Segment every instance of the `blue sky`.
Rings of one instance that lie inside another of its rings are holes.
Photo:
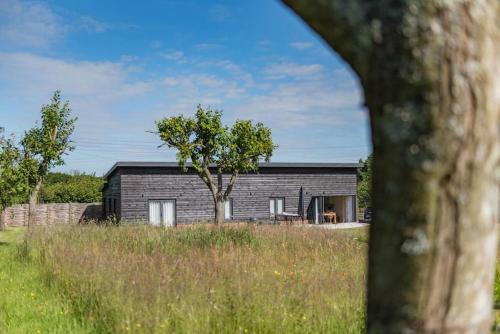
[[[272,129],[274,140],[279,146],[271,161],[328,162],[355,162],[371,151],[367,113],[362,106],[361,89],[351,70],[308,28],[292,13],[278,2],[269,0],[245,1],[173,1],[62,0],[42,1],[0,0],[0,126],[19,136],[38,119],[41,105],[48,102],[54,90],[61,89],[63,98],[70,101],[74,115],[78,117],[77,128],[73,137],[77,148],[65,158],[66,165],[57,169],[62,171],[77,170],[102,174],[116,161],[174,161],[175,151],[156,147],[161,143],[156,136],[147,131],[154,130],[154,120],[178,114],[191,115],[198,103],[224,110],[224,122],[230,124],[237,119],[250,119],[263,122]]]

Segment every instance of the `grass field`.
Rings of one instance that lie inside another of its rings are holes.
[[[366,229],[338,230],[322,230],[310,228],[261,226],[257,227],[222,228],[200,227],[170,230],[141,226],[91,226],[39,227],[25,240],[25,229],[13,229],[0,233],[0,333],[295,333],[360,333],[364,331],[364,310],[367,236]],[[500,302],[500,269],[496,271],[495,300]]]
[[[0,233],[0,333],[58,333],[62,334],[71,333],[91,333],[92,329],[82,325],[70,312],[71,306],[59,293],[45,285],[41,272],[37,266],[33,266],[19,260],[18,245],[22,243],[25,229],[10,229]]]
[[[43,293],[40,299],[51,305],[45,312],[54,309],[54,318],[45,321],[61,327],[61,332],[133,333],[332,333],[361,333],[364,327],[364,300],[365,264],[367,247],[365,230],[328,231],[293,227],[196,228],[168,230],[143,226],[101,227],[95,226],[60,226],[35,229],[27,242],[15,248],[9,244],[9,254],[5,258],[16,258],[12,265],[16,275],[27,271],[36,294]],[[17,321],[8,321],[0,316],[0,325],[7,329],[15,327]],[[15,284],[3,286],[14,296],[20,293]],[[38,314],[35,305],[35,309],[21,310],[23,314]],[[45,324],[38,324],[43,332],[54,332]],[[27,332],[36,332],[34,323]],[[31,304],[28,292],[26,303]]]

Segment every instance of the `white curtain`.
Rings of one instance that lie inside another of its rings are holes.
[[[284,210],[283,205],[283,199],[277,199],[277,214],[282,214]]]
[[[225,201],[225,219],[231,219],[231,211],[232,201],[230,199]]]
[[[270,199],[270,215],[273,216],[275,215],[275,201],[274,199]]]
[[[346,196],[345,207],[345,221],[348,222],[353,222],[354,220],[354,205],[353,196]]]
[[[163,220],[162,222],[164,226],[174,226],[175,216],[174,205],[174,201],[162,201],[162,212]]]
[[[150,201],[149,204],[149,223],[153,225],[160,225],[161,223],[161,202],[159,201]]]

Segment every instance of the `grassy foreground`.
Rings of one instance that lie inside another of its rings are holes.
[[[32,265],[42,271],[44,282],[63,295],[70,305],[72,317],[78,319],[78,323],[92,325],[92,331],[100,333],[335,333],[361,333],[364,328],[364,294],[366,249],[365,231],[327,231],[310,228],[252,227],[218,229],[205,227],[171,230],[142,226],[103,227],[95,226],[56,226],[36,229],[22,252]],[[79,332],[77,327],[67,332]]]
[[[23,262],[19,261],[18,246],[22,241],[25,230],[18,228],[0,232],[0,333],[59,333],[63,334],[70,333],[90,333],[92,329],[83,327],[79,321],[69,313],[70,305],[54,291],[48,288],[44,283],[37,267],[28,265]]]

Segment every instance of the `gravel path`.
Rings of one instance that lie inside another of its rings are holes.
[[[326,223],[328,224],[310,224],[306,226],[310,227],[328,229],[345,229],[354,228],[367,227],[370,225],[366,223],[344,223],[330,224]]]

